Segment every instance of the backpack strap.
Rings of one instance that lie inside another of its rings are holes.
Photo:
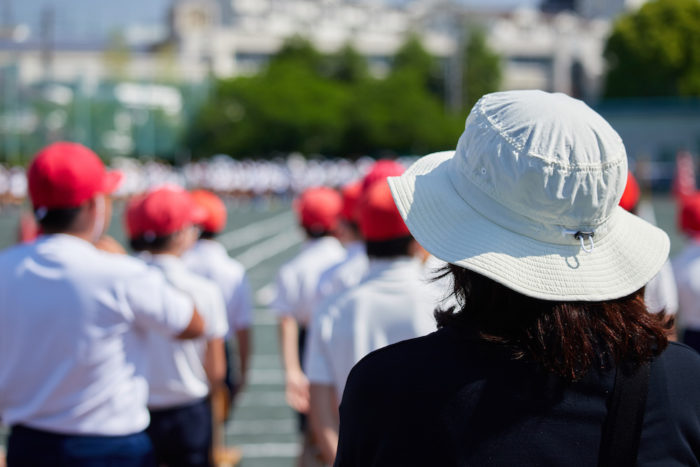
[[[598,463],[598,467],[634,467],[636,463],[640,441],[648,389],[650,373],[650,362],[644,362],[635,369],[631,371],[627,365],[619,365],[616,370],[614,388],[609,401],[609,408],[603,427]]]

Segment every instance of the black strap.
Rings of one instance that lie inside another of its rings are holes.
[[[624,364],[616,369],[614,388],[610,400],[608,413],[604,423],[600,448],[598,467],[635,467],[639,447],[648,389],[650,370],[650,362],[645,362],[633,370],[629,370]]]

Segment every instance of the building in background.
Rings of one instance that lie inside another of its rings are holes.
[[[200,82],[211,76],[224,77],[256,73],[289,37],[305,36],[322,52],[334,52],[349,43],[367,58],[374,73],[380,75],[385,72],[393,55],[409,33],[418,33],[430,53],[441,58],[451,57],[459,48],[463,27],[478,24],[486,29],[490,44],[501,54],[505,63],[505,88],[536,88],[569,93],[590,99],[597,98],[603,71],[602,50],[613,18],[626,8],[638,6],[641,0],[602,1],[598,0],[544,0],[540,9],[520,9],[507,12],[474,8],[453,0],[418,0],[388,3],[364,0],[174,0],[164,24],[151,26],[133,25],[100,40],[66,41],[54,36],[54,12],[47,6],[41,14],[40,30],[13,34],[0,35],[0,67],[16,66],[19,83],[30,84],[48,80],[66,83],[79,81],[89,88],[104,80],[117,77],[138,81],[173,81]]]
[[[55,134],[83,142],[110,155],[169,155],[186,159],[187,154],[171,154],[177,146],[177,131],[185,125],[199,101],[207,96],[209,79],[246,75],[257,73],[291,36],[305,36],[322,52],[331,53],[349,43],[366,58],[375,77],[387,73],[393,56],[409,34],[417,33],[430,53],[444,61],[446,75],[464,49],[465,29],[477,25],[486,31],[488,43],[503,59],[503,89],[538,89],[563,92],[597,105],[602,88],[605,65],[602,53],[614,19],[624,10],[638,8],[645,0],[543,0],[538,7],[504,11],[474,7],[475,2],[452,0],[410,0],[386,2],[371,0],[172,0],[160,23],[134,24],[95,38],[63,37],[75,24],[66,24],[67,13],[48,4],[35,13],[38,19],[34,23],[18,24],[7,12],[15,0],[0,0],[0,61],[0,153],[11,162],[21,162],[22,155],[34,153],[33,141],[51,140]],[[630,139],[630,155],[674,153],[671,143],[655,137],[656,119],[644,126],[635,114],[611,108],[611,118],[619,120],[623,133],[634,131],[629,121],[646,130]],[[697,135],[693,128],[677,125],[667,136],[675,141],[697,141]],[[670,118],[688,121],[685,113],[674,111]],[[658,109],[658,118],[665,119],[666,109]],[[459,65],[469,67],[468,59]]]

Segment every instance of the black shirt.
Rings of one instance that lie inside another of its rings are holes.
[[[603,422],[607,413],[606,403],[613,386],[614,372],[593,371],[581,381],[567,384],[558,378],[540,371],[535,365],[512,360],[501,347],[469,338],[450,328],[445,328],[427,336],[394,344],[369,354],[354,367],[348,379],[340,408],[340,437],[335,466],[596,466]],[[662,467],[700,465],[700,355],[686,346],[672,342],[653,363],[637,465]]]

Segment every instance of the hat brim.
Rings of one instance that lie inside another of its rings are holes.
[[[626,296],[646,285],[659,270],[668,257],[670,243],[667,235],[660,229],[618,207],[613,212],[607,222],[612,223],[604,238],[595,238],[593,251],[587,253],[577,244],[556,244],[541,241],[507,229],[493,222],[478,212],[459,196],[448,175],[449,162],[454,152],[441,152],[420,158],[403,176],[388,178],[396,205],[413,236],[426,250],[441,260],[475,271],[527,296],[551,301],[602,301]]]
[[[112,170],[106,172],[104,176],[101,192],[105,194],[110,194],[117,190],[123,181],[124,179],[124,173],[118,170]]]

